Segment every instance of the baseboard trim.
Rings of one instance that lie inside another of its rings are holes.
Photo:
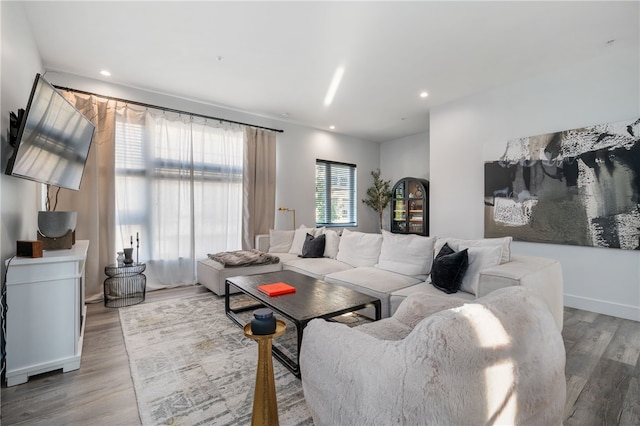
[[[640,321],[640,306],[635,306],[622,304],[606,301],[578,296],[564,294],[564,302],[565,306],[612,316],[636,321]]]

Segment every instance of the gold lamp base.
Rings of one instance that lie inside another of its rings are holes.
[[[254,335],[251,331],[251,323],[244,325],[244,332],[245,336],[258,342],[258,364],[257,368],[252,419],[252,426],[275,426],[279,425],[272,357],[272,339],[281,336],[286,331],[286,325],[282,320],[277,320],[275,333],[268,335]]]

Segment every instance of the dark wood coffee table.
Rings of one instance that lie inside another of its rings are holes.
[[[379,299],[338,285],[334,285],[293,271],[281,271],[270,273],[246,276],[229,277],[225,283],[225,312],[233,321],[241,327],[245,325],[236,314],[261,307],[267,307],[291,321],[295,326],[297,333],[297,351],[295,360],[288,356],[274,344],[272,348],[273,355],[295,375],[300,378],[299,357],[304,327],[313,319],[318,318],[329,319],[347,313],[356,311],[369,306],[375,307],[375,319],[379,321],[381,314],[381,303]],[[271,297],[259,291],[257,286],[276,282],[284,282],[296,288],[296,292],[279,296]],[[236,287],[243,293],[256,300],[257,304],[235,308],[230,307],[230,286]]]

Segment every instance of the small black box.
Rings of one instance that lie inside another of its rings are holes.
[[[43,241],[17,241],[17,256],[22,257],[26,257],[39,258],[43,257]]]

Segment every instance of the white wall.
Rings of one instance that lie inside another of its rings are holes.
[[[317,159],[357,164],[357,207],[358,227],[349,229],[367,232],[379,232],[377,214],[360,201],[366,196],[366,189],[372,185],[371,171],[378,168],[380,160],[379,145],[376,143],[295,125],[283,124],[284,133],[278,135],[277,154],[277,177],[276,206],[296,209],[296,225],[315,226],[315,163]],[[276,229],[291,229],[291,213],[276,212]]]
[[[2,271],[4,271],[4,261],[15,254],[17,240],[35,240],[37,236],[38,187],[37,183],[3,174],[13,150],[8,143],[9,113],[26,107],[36,73],[43,71],[39,53],[32,36],[20,2],[0,2],[1,27],[0,110],[0,232],[0,251],[2,259]]]
[[[160,106],[273,128],[281,129],[285,132],[277,134],[276,207],[286,207],[296,210],[296,223],[315,226],[315,159],[322,159],[357,164],[358,225],[356,229],[368,232],[377,232],[377,220],[375,214],[359,201],[370,184],[370,171],[379,167],[379,145],[375,143],[260,116],[253,115],[192,101],[186,99],[110,84],[103,81],[62,73],[48,72],[45,77],[54,85]],[[276,212],[275,228],[280,229],[290,229],[292,225],[292,213]]]
[[[430,122],[431,188],[431,234],[471,238],[483,238],[483,162],[498,159],[503,153],[508,139],[529,136],[640,117],[640,52],[614,46],[603,49],[603,55],[567,68],[551,71],[536,78],[473,96],[432,109]],[[597,248],[515,242],[512,247],[515,253],[552,257],[560,260],[564,273],[565,305],[626,318],[640,320],[640,252]]]
[[[1,264],[0,271],[4,277],[5,260],[16,254],[16,240],[35,240],[37,236],[37,183],[5,175],[4,170],[13,150],[8,144],[9,112],[26,107],[36,73],[43,71],[39,53],[28,27],[22,4],[15,2],[0,2],[0,148],[0,252]]]
[[[380,145],[380,167],[383,179],[390,180],[392,185],[402,178],[409,177],[423,178],[429,180],[430,159],[429,154],[429,133],[426,132],[386,142]]]
[[[380,167],[382,179],[391,181],[391,188],[398,181],[405,177],[412,177],[421,178],[429,180],[430,172],[429,139],[429,132],[425,132],[386,142],[380,145]],[[389,207],[387,207],[383,213],[383,226],[387,231],[390,227]]]

